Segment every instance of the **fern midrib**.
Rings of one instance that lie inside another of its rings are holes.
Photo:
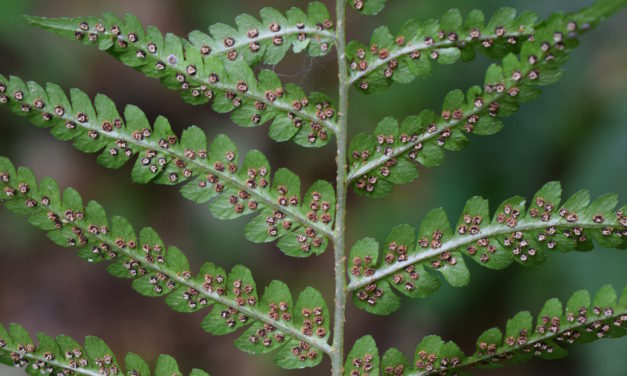
[[[83,123],[79,122],[78,119],[68,116],[67,113],[60,117],[53,113],[52,116],[56,118],[72,121],[77,125],[85,129],[98,132],[99,136],[107,137],[113,141],[121,140],[145,150],[152,150],[175,157],[195,166],[204,173],[210,173],[215,175],[232,185],[250,194],[267,206],[285,213],[298,221],[301,225],[312,228],[317,232],[321,233],[330,238],[333,236],[333,232],[329,229],[311,222],[300,212],[292,209],[288,206],[282,206],[276,203],[272,198],[265,195],[256,189],[250,188],[244,183],[226,173],[211,168],[209,164],[204,164],[195,159],[190,159],[170,148],[166,149],[160,147],[157,142],[149,141],[141,141],[137,140],[128,134],[122,133],[115,129],[109,132],[102,131],[102,129],[90,121]],[[43,113],[43,111],[33,107],[32,110],[38,110],[38,112]],[[189,180],[186,184],[190,184]]]
[[[441,248],[430,248],[423,251],[419,249],[407,256],[407,260],[384,266],[380,268],[371,276],[353,280],[348,286],[348,291],[354,291],[369,284],[387,277],[411,265],[419,263],[428,260],[445,252],[454,250],[459,247],[470,244],[484,238],[489,238],[494,236],[507,234],[518,231],[529,231],[543,229],[549,227],[558,226],[561,228],[582,227],[585,229],[590,229],[601,228],[609,226],[607,223],[597,223],[589,221],[583,221],[569,222],[560,217],[559,219],[554,219],[544,222],[529,222],[528,220],[520,221],[518,226],[511,227],[504,225],[499,225],[491,224],[480,229],[480,233],[475,235],[457,236],[450,240],[442,244]]]
[[[306,26],[302,29],[295,27],[283,27],[279,32],[268,32],[264,30],[258,30],[259,34],[257,37],[251,38],[244,42],[239,39],[230,47],[223,46],[219,44],[217,49],[212,50],[211,56],[220,55],[224,55],[230,51],[251,44],[249,43],[265,41],[271,39],[276,36],[283,36],[303,33],[319,37],[324,37],[336,40],[335,33]],[[79,28],[72,28],[55,25],[54,28],[61,30],[76,32],[85,32]],[[128,41],[123,35],[114,36],[110,31],[106,30],[99,35],[104,35],[112,38],[116,37]]]
[[[210,83],[208,79],[201,79],[197,76],[189,76],[185,70],[166,65],[166,69],[174,71],[177,74],[183,74],[188,80],[193,81],[198,85],[204,85],[225,91],[229,91],[236,92],[238,96],[244,97],[267,104],[267,106],[276,108],[286,113],[293,113],[309,120],[314,121],[324,126],[335,133],[337,130],[337,126],[333,121],[319,119],[319,118],[306,112],[295,110],[289,103],[284,103],[278,98],[274,102],[267,99],[263,96],[254,95],[248,92],[244,93],[237,90],[235,86],[230,86],[219,83]],[[99,34],[111,39],[115,39],[123,41],[127,43],[127,48],[132,48],[135,50],[147,51],[147,47],[143,40],[135,42],[130,42],[127,36],[121,35],[116,36],[112,34],[108,30]],[[146,57],[144,61],[148,64],[147,60],[150,59],[155,62],[162,61],[166,61],[167,56],[161,56],[161,51],[158,51],[154,54],[145,51]],[[71,28],[54,26],[54,28],[74,32],[84,32],[78,28]],[[186,47],[182,46],[184,56]],[[272,34],[274,37],[282,32]],[[334,34],[332,39],[336,40]],[[186,39],[176,36],[182,40]],[[112,53],[108,49],[107,53]]]
[[[335,133],[337,132],[337,125],[330,121],[321,119],[308,113],[296,110],[288,104],[282,102],[278,99],[273,102],[268,100],[263,96],[257,96],[249,93],[249,92],[244,93],[235,90],[235,87],[224,85],[219,83],[215,84],[212,84],[207,80],[194,79],[203,85],[208,85],[226,91],[235,91],[240,96],[262,102],[267,105],[278,109],[285,113],[292,113],[297,114],[302,117],[325,126],[328,129]],[[175,70],[180,73],[185,73],[181,70]]]
[[[416,140],[410,141],[396,148],[388,155],[384,154],[372,160],[361,166],[356,170],[349,172],[348,177],[348,181],[351,182],[360,177],[383,165],[388,161],[401,155],[420,143],[430,140],[438,136],[446,130],[454,127],[469,119],[472,116],[482,112],[488,108],[490,104],[498,101],[505,95],[505,92],[496,94],[490,101],[485,101],[483,106],[474,108],[470,113],[465,113],[463,117],[458,120],[451,120],[442,127],[438,127],[437,131],[432,133],[424,132],[416,138]]]
[[[177,273],[165,267],[147,262],[139,257],[126,247],[122,248],[118,247],[114,240],[99,234],[93,234],[89,232],[89,224],[85,224],[84,221],[71,222],[65,219],[63,210],[52,206],[44,207],[39,206],[33,209],[36,211],[43,212],[50,211],[59,217],[63,224],[77,227],[83,231],[85,235],[106,244],[120,252],[130,259],[140,262],[142,266],[148,269],[165,274],[171,279],[184,286],[195,289],[200,294],[216,302],[235,309],[242,313],[257,320],[271,325],[291,336],[317,347],[325,353],[330,354],[331,348],[326,342],[315,338],[306,336],[297,328],[272,319],[262,312],[248,307],[238,305],[236,301],[219,295],[215,293],[207,292],[200,284],[182,277]],[[30,193],[25,196],[35,199]]]
[[[223,46],[218,44],[220,48],[212,51],[211,56],[227,54],[231,50],[246,46],[254,42],[259,42],[269,40],[277,36],[285,36],[303,33],[318,37],[324,37],[332,39],[335,41],[335,34],[324,30],[320,30],[317,28],[313,28],[305,26],[302,30],[295,27],[289,27],[287,28],[283,27],[279,32],[270,32],[259,30],[259,37],[251,38],[247,41],[242,41],[239,39],[230,47],[221,48]]]
[[[27,352],[21,355],[24,357],[34,361],[41,361],[48,365],[70,371],[75,374],[89,376],[102,376],[97,370],[93,370],[79,367],[73,368],[68,364],[62,363],[57,360],[45,360],[42,355]],[[7,344],[7,347],[3,348],[0,347],[0,352],[13,353],[19,353],[17,349],[9,349]]]
[[[459,366],[452,368],[446,368],[447,372],[475,366],[478,364],[496,357],[498,357],[521,350],[540,342],[555,338],[569,331],[582,328],[598,322],[606,323],[615,320],[623,315],[627,314],[627,307],[622,310],[616,310],[612,315],[593,318],[590,318],[583,323],[580,323],[576,321],[572,325],[564,327],[560,326],[560,330],[554,333],[547,331],[546,334],[536,337],[529,341],[524,345],[516,345],[505,348],[505,344],[501,345],[496,353],[491,355],[486,354],[479,357],[473,356],[466,357],[464,361]],[[440,373],[440,369],[435,369],[431,371],[413,372],[407,376],[426,376]],[[563,325],[563,319],[561,323]]]
[[[351,75],[350,82],[352,85],[361,78],[369,74],[393,60],[416,51],[421,51],[437,48],[457,47],[460,48],[467,43],[476,43],[492,39],[498,39],[514,37],[526,36],[530,34],[515,32],[511,32],[499,37],[495,34],[491,34],[474,39],[470,37],[463,38],[456,41],[445,40],[431,44],[430,45],[423,41],[414,45],[415,38],[404,47],[389,54],[389,56],[384,59],[377,59],[375,63],[369,66],[364,70]]]

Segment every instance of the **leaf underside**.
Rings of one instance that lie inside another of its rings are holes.
[[[380,359],[377,347],[372,337],[367,336],[357,340],[346,361],[345,376],[360,375],[392,375],[396,376],[411,375],[469,375],[469,368],[500,368],[506,365],[516,364],[536,358],[547,360],[561,359],[569,354],[565,348],[569,345],[589,343],[601,338],[618,338],[627,335],[627,287],[619,300],[613,287],[604,285],[592,300],[588,291],[582,290],[575,292],[570,298],[565,306],[556,298],[547,301],[538,315],[534,329],[532,316],[529,311],[520,312],[507,322],[505,333],[498,328],[492,328],[482,333],[476,341],[476,349],[473,355],[465,355],[457,344],[451,341],[446,342],[437,336],[427,336],[416,347],[412,363],[398,350],[391,347]]]
[[[363,15],[375,15],[383,10],[388,0],[349,0],[350,4],[354,10]]]
[[[135,16],[128,14],[123,20],[108,12],[101,17],[63,18],[57,19],[25,16],[29,23],[69,39],[76,39],[84,44],[96,46],[112,55],[126,65],[138,70],[150,77],[159,78],[167,88],[178,91],[185,101],[192,104],[212,103],[213,110],[220,113],[232,113],[231,119],[240,126],[249,127],[270,123],[269,134],[276,141],[291,140],[304,147],[321,147],[328,142],[335,128],[336,115],[329,97],[321,93],[306,95],[302,89],[292,83],[284,85],[272,70],[262,70],[256,78],[251,66],[262,61],[269,64],[277,64],[292,45],[296,53],[305,49],[315,57],[331,50],[333,34],[330,17],[324,5],[318,2],[310,4],[308,14],[294,7],[285,16],[269,7],[261,10],[262,22],[249,15],[240,15],[236,20],[238,29],[221,23],[210,27],[211,36],[199,31],[192,32],[187,40],[169,33],[164,36],[154,25],[144,28]]]
[[[36,334],[37,342],[33,340],[30,334],[20,324],[10,324],[8,332],[0,323],[0,363],[23,369],[28,375],[41,375],[45,374],[62,375],[70,374],[77,375],[110,375],[123,374],[148,376],[151,372],[150,366],[138,355],[133,353],[128,353],[124,360],[126,374],[121,369],[121,365],[109,347],[102,339],[92,336],[85,337],[84,346],[68,336],[60,335],[54,339],[43,333]],[[158,358],[153,371],[154,376],[183,376],[175,359],[168,355],[162,354]],[[207,372],[197,369],[193,369],[188,376],[209,376]]]
[[[350,82],[354,84],[359,91],[369,94],[382,92],[393,83],[405,83],[430,75],[432,63],[452,64],[460,60],[469,61],[475,58],[475,50],[492,58],[501,58],[510,53],[518,53],[523,42],[534,33],[537,16],[531,12],[524,12],[517,17],[516,10],[512,8],[500,8],[486,24],[484,14],[479,10],[474,10],[469,13],[464,21],[459,9],[451,9],[439,20],[419,21],[412,19],[404,23],[397,34],[393,35],[386,26],[378,27],[374,32],[368,45],[355,41],[350,42],[347,47],[347,58],[350,65]]]
[[[380,121],[373,134],[358,134],[349,145],[349,180],[359,194],[380,198],[390,193],[394,185],[408,183],[418,178],[417,163],[430,167],[443,163],[445,150],[460,150],[468,141],[465,134],[491,135],[504,127],[499,118],[514,113],[520,105],[539,96],[538,87],[556,82],[570,51],[578,44],[577,38],[627,1],[601,0],[591,7],[570,15],[556,14],[536,25],[536,15],[501,8],[486,25],[482,12],[473,10],[464,21],[458,9],[449,10],[440,20],[408,21],[394,37],[385,26],[376,29],[368,46],[354,41],[347,46],[351,82],[365,93],[379,93],[394,82],[407,83],[430,72],[431,60],[444,64],[473,59],[477,51],[503,61],[488,68],[484,86],[452,91],[445,98],[441,115],[428,110],[399,122],[389,117]],[[318,180],[302,198],[299,177],[282,168],[272,175],[266,157],[258,151],[249,152],[240,165],[237,150],[227,136],[218,136],[208,149],[205,133],[195,126],[184,131],[179,140],[163,116],[151,126],[141,109],[128,105],[122,118],[111,100],[99,94],[93,104],[86,94],[73,88],[69,100],[58,86],[50,84],[45,89],[35,83],[0,76],[0,102],[40,127],[50,127],[55,138],[70,140],[81,152],[101,152],[99,163],[117,169],[138,153],[131,177],[138,183],[182,184],[182,195],[198,203],[208,203],[212,214],[225,220],[260,211],[246,228],[246,238],[257,243],[278,240],[278,247],[289,256],[303,257],[324,252],[332,232],[336,196],[330,183]],[[0,156],[0,202],[11,211],[28,216],[30,223],[46,231],[56,245],[77,248],[79,256],[93,263],[108,261],[111,275],[133,280],[133,288],[144,296],[162,296],[173,310],[192,313],[214,304],[200,326],[209,333],[222,335],[246,329],[234,343],[240,350],[258,355],[276,350],[275,363],[287,369],[319,365],[323,353],[329,353],[330,316],[322,295],[313,288],[304,289],[294,304],[290,290],[282,281],[271,281],[260,298],[250,270],[238,264],[228,273],[221,267],[206,262],[195,277],[184,254],[175,247],[166,247],[153,229],[143,228],[138,237],[126,218],[106,216],[104,209],[92,200],[85,207],[79,194],[69,187],[61,194],[54,179],[44,178],[38,184],[31,169],[14,167],[8,159]],[[292,140],[305,147],[323,147],[337,128],[337,114],[329,98],[320,92],[307,95],[294,84],[283,85],[273,71],[252,72],[255,64],[278,64],[290,49],[316,57],[326,54],[335,42],[328,10],[316,1],[306,12],[293,7],[284,15],[271,8],[261,9],[261,21],[246,14],[237,17],[235,26],[212,24],[208,34],[194,30],[187,40],[143,25],[133,15],[51,19],[26,16],[30,23],[68,38],[94,45],[179,93],[185,101],[196,105],[211,102],[215,112],[232,112],[232,120],[245,128],[270,123],[269,135],[276,141]],[[490,221],[487,199],[470,198],[454,228],[441,208],[429,212],[417,231],[407,224],[394,227],[380,252],[377,240],[363,238],[350,250],[350,290],[356,306],[374,314],[389,314],[401,306],[395,291],[414,298],[427,296],[439,288],[438,271],[451,286],[465,286],[469,280],[466,257],[490,269],[504,269],[514,261],[529,267],[543,262],[550,251],[588,251],[595,243],[608,248],[627,249],[627,205],[617,210],[618,196],[609,193],[590,203],[589,193],[582,190],[561,204],[561,185],[552,181],[538,191],[527,208],[521,196],[503,201]],[[564,307],[558,299],[547,300],[534,328],[531,314],[523,311],[508,321],[505,333],[494,327],[479,336],[475,353],[467,357],[456,344],[431,335],[418,344],[412,364],[399,350],[389,349],[382,358],[371,335],[358,339],[346,359],[344,375],[459,375],[469,368],[494,368],[535,358],[557,359],[567,355],[564,345],[624,336],[627,323],[627,287],[620,300],[612,286],[604,286],[593,299],[587,291],[577,291]],[[8,332],[0,324],[0,362],[25,368],[29,374],[57,371],[117,373],[120,367],[106,344],[96,337],[87,337],[84,348],[68,337],[39,334],[37,346],[23,327],[12,323]],[[350,5],[365,16],[383,10],[386,0],[350,0]],[[154,372],[157,376],[181,375],[175,360],[162,354]],[[126,370],[149,374],[148,364],[131,352],[126,357]],[[189,375],[200,376],[208,374],[194,369]]]
[[[397,225],[387,238],[381,252],[376,240],[369,238],[358,241],[351,250],[349,261],[351,280],[348,289],[353,292],[353,300],[358,307],[372,313],[383,315],[389,314],[400,307],[401,300],[393,291],[414,298],[424,297],[436,291],[440,285],[440,280],[432,272],[438,272],[452,286],[458,287],[467,285],[471,276],[464,260],[468,258],[489,269],[502,269],[515,262],[525,266],[533,266],[544,262],[550,252],[588,251],[593,249],[593,242],[606,248],[627,249],[627,205],[616,211],[618,197],[614,194],[607,194],[591,202],[588,191],[579,191],[564,203],[560,203],[562,190],[559,182],[549,182],[537,192],[526,209],[524,198],[517,196],[504,201],[497,209],[491,221],[487,200],[476,196],[468,200],[456,226],[452,227],[443,209],[439,208],[428,213],[421,223],[417,234],[411,225]]]
[[[332,184],[321,180],[314,183],[301,198],[300,178],[287,169],[278,169],[271,180],[271,169],[265,156],[257,150],[250,151],[240,164],[237,148],[226,135],[218,135],[208,147],[205,133],[198,127],[193,126],[185,130],[179,138],[173,132],[167,119],[159,115],[152,127],[140,108],[130,105],[125,108],[124,117],[120,116],[114,103],[104,95],[97,95],[94,102],[83,92],[77,89],[71,89],[69,99],[60,87],[51,83],[44,88],[32,81],[25,83],[14,75],[8,80],[0,74],[0,101],[16,114],[28,117],[31,122],[40,127],[51,129],[51,133],[60,140],[71,141],[78,150],[89,153],[102,151],[98,158],[100,164],[109,168],[119,168],[137,155],[132,172],[133,182],[173,185],[184,183],[180,190],[183,196],[199,204],[207,203],[212,214],[219,219],[232,219],[251,214],[259,213],[246,227],[245,236],[255,243],[278,241],[277,245],[285,254],[296,257],[304,257],[325,252],[335,213],[335,194]]]
[[[561,66],[567,61],[570,51],[577,46],[579,36],[593,27],[606,12],[601,12],[595,6],[576,13],[566,15],[556,14],[533,28],[533,38],[516,43],[518,55],[502,49],[504,57],[501,65],[493,64],[488,68],[483,87],[473,86],[465,94],[460,90],[453,90],[445,97],[441,114],[426,109],[418,115],[408,117],[401,122],[391,117],[387,117],[380,121],[372,134],[362,133],[355,136],[349,145],[349,180],[358,194],[373,197],[385,197],[392,191],[394,185],[412,183],[418,176],[418,165],[433,167],[441,164],[445,157],[445,150],[460,151],[469,141],[467,134],[491,135],[503,129],[502,118],[516,112],[522,103],[535,99],[540,93],[539,87],[556,82],[562,75]],[[501,21],[502,13],[510,14],[509,21],[516,23],[513,14],[502,10],[494,16]],[[493,20],[488,24],[491,29],[506,22]],[[526,26],[525,31],[532,27]]]
[[[115,216],[108,218],[103,208],[93,200],[84,206],[81,195],[70,187],[61,194],[55,180],[46,177],[38,183],[32,171],[23,167],[16,170],[8,159],[0,156],[0,176],[1,202],[12,212],[28,216],[28,221],[35,226],[46,231],[50,240],[59,246],[76,248],[78,256],[91,263],[110,262],[106,270],[116,277],[131,279],[133,288],[142,295],[153,297],[164,297],[167,305],[179,312],[196,312],[214,304],[214,308],[207,314],[201,325],[204,330],[215,335],[225,335],[242,328],[248,328],[234,343],[240,350],[255,354],[278,350],[275,360],[278,365],[285,368],[299,368],[315,366],[321,361],[323,353],[328,352],[329,325],[330,321],[328,308],[319,292],[310,287],[302,291],[293,305],[290,289],[281,281],[272,281],[263,294],[259,294],[250,270],[238,264],[228,274],[223,268],[206,262],[194,276],[186,256],[175,246],[166,247],[157,233],[151,228],[143,228],[138,234],[125,218]]]

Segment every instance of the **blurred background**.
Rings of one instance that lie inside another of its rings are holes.
[[[423,169],[417,182],[395,188],[392,196],[382,201],[349,195],[348,244],[367,235],[383,240],[393,226],[402,222],[416,225],[429,209],[442,206],[455,220],[469,197],[482,194],[494,207],[503,199],[518,194],[529,197],[548,180],[562,180],[565,196],[587,187],[595,197],[606,192],[619,192],[623,204],[627,199],[627,11],[620,13],[583,38],[581,47],[574,52],[562,81],[545,89],[540,99],[523,106],[521,112],[506,119],[506,129],[492,137],[474,137],[465,151],[447,154],[447,160],[440,168]],[[278,371],[269,356],[251,356],[236,350],[231,343],[238,334],[217,339],[198,328],[204,313],[189,315],[175,313],[162,302],[137,295],[126,281],[113,279],[102,267],[89,265],[49,242],[44,233],[30,226],[25,219],[0,208],[0,323],[19,322],[32,332],[65,333],[78,339],[88,335],[101,336],[119,356],[133,350],[153,364],[160,352],[173,355],[185,373],[194,367],[207,370],[213,375],[328,375],[329,361],[310,371]],[[284,10],[292,6],[306,7],[306,1],[286,0],[243,1],[105,0],[86,1],[0,0],[0,73],[20,75],[24,80],[59,83],[63,88],[80,87],[91,96],[101,92],[111,97],[121,110],[128,102],[140,106],[152,120],[159,114],[168,116],[177,134],[192,123],[201,127],[211,136],[224,132],[234,139],[242,152],[255,147],[267,154],[273,167],[288,167],[300,175],[305,187],[317,179],[335,179],[333,143],[314,154],[291,143],[276,144],[268,138],[266,126],[248,130],[232,125],[228,117],[213,114],[208,106],[193,107],[184,103],[173,93],[101,52],[29,27],[19,15],[62,16],[96,15],[104,11],[136,13],[143,22],[180,35],[219,22],[233,23],[234,17],[244,11],[256,15],[265,4]],[[179,246],[189,257],[194,269],[208,259],[227,268],[239,263],[250,266],[260,287],[277,278],[288,282],[295,292],[310,284],[320,289],[329,302],[333,302],[332,251],[303,261],[285,257],[272,245],[256,246],[243,239],[242,230],[249,218],[226,222],[213,219],[206,207],[187,202],[174,188],[130,183],[130,164],[116,172],[96,165],[96,155],[85,155],[5,110],[0,108],[0,153],[19,165],[30,166],[39,177],[53,176],[61,187],[74,186],[86,200],[96,199],[112,214],[127,216],[136,227],[154,226],[166,243]],[[626,283],[627,254],[598,248],[594,252],[550,255],[548,262],[530,271],[516,264],[503,271],[489,271],[468,262],[472,277],[468,288],[452,288],[446,284],[427,300],[403,300],[402,308],[389,317],[375,317],[348,305],[347,347],[364,334],[373,333],[381,352],[395,345],[412,360],[414,347],[424,335],[435,334],[456,342],[467,352],[473,352],[475,338],[485,329],[497,325],[503,328],[507,319],[522,309],[537,313],[545,300],[555,296],[564,300],[574,291],[583,288],[594,290],[609,282],[620,290]],[[488,59],[481,57],[472,62],[447,66],[435,65],[431,77],[405,85],[395,85],[383,95],[365,96],[353,91],[350,112],[350,135],[374,129],[377,120],[391,114],[401,119],[429,107],[437,112],[447,91],[482,83]],[[555,10],[571,11],[592,3],[588,0],[488,0],[392,0],[380,16],[367,18],[349,12],[349,38],[367,42],[374,27],[385,23],[394,33],[408,17],[423,19],[440,16],[450,7],[459,7],[464,14],[477,7],[489,14],[503,5],[537,12],[542,19]],[[569,359],[551,362],[536,361],[504,370],[484,371],[484,375],[627,375],[627,338],[572,348]],[[275,69],[285,82],[299,83],[307,92],[315,90],[335,94],[337,72],[334,55],[319,59],[291,54]],[[0,375],[19,375],[18,371],[0,367]]]

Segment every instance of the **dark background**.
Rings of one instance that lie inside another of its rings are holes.
[[[622,12],[585,37],[566,68],[565,78],[505,122],[507,126],[498,136],[478,137],[462,152],[448,154],[444,166],[430,170],[422,169],[418,182],[396,188],[390,199],[378,200],[349,196],[348,245],[367,235],[383,240],[394,224],[417,223],[430,208],[443,206],[451,219],[457,219],[466,199],[478,194],[490,199],[493,208],[504,198],[519,194],[529,197],[548,180],[562,180],[565,196],[587,187],[594,197],[609,191],[620,193],[622,204],[627,197],[627,37],[627,12]],[[137,352],[153,364],[159,352],[174,355],[185,372],[196,366],[215,375],[327,375],[329,362],[309,371],[281,371],[272,364],[272,356],[251,356],[236,350],[232,344],[237,334],[217,339],[198,328],[204,314],[184,315],[173,312],[162,302],[137,295],[126,281],[113,279],[102,267],[85,264],[70,251],[53,246],[42,232],[30,226],[25,219],[0,208],[0,323],[19,322],[32,332],[65,333],[79,339],[88,334],[101,336],[121,358],[128,351]],[[306,1],[121,1],[88,1],[0,0],[0,73],[43,83],[51,80],[65,88],[78,87],[90,94],[105,93],[122,108],[129,103],[138,105],[153,119],[160,114],[168,116],[177,134],[193,123],[203,128],[211,136],[224,132],[234,139],[242,152],[256,147],[267,154],[274,168],[288,167],[302,177],[304,187],[319,178],[334,180],[334,148],[332,144],[314,154],[291,143],[273,144],[264,128],[244,129],[232,125],[227,117],[214,114],[208,106],[193,107],[182,102],[177,95],[101,52],[27,26],[19,15],[62,16],[96,15],[104,11],[133,12],[145,23],[182,35],[220,21],[232,24],[234,16],[245,11],[255,15],[264,4],[285,10],[291,6],[306,7]],[[228,222],[215,220],[206,209],[182,198],[174,188],[130,183],[130,164],[117,172],[96,165],[95,155],[85,155],[5,110],[0,110],[0,154],[11,158],[15,164],[31,167],[39,177],[53,176],[61,187],[74,186],[86,200],[96,199],[112,214],[127,216],[136,227],[153,226],[167,243],[183,248],[195,269],[207,259],[228,268],[240,262],[252,268],[259,287],[274,279],[286,280],[295,292],[310,284],[321,290],[329,302],[333,302],[332,251],[304,261],[283,256],[273,245],[256,246],[243,239],[242,230],[249,218]],[[435,295],[423,300],[403,299],[402,309],[388,317],[376,317],[347,306],[347,351],[355,339],[372,332],[382,352],[395,345],[411,359],[415,346],[423,336],[435,333],[459,343],[466,352],[474,351],[474,339],[485,329],[497,325],[503,328],[508,317],[528,308],[535,316],[546,299],[557,296],[564,300],[578,288],[596,289],[609,282],[620,290],[626,284],[625,265],[627,254],[599,248],[590,253],[550,255],[549,261],[533,270],[514,265],[502,272],[489,271],[468,262],[473,277],[468,288],[453,288],[445,284]],[[447,91],[482,83],[488,59],[480,58],[470,63],[434,67],[432,77],[404,85],[396,85],[385,94],[367,97],[353,91],[350,113],[350,134],[374,129],[377,120],[389,114],[402,118],[428,108],[438,111]],[[373,28],[384,23],[394,32],[408,16],[423,19],[441,16],[449,7],[460,7],[464,14],[477,6],[489,14],[504,5],[535,11],[543,18],[555,10],[573,10],[589,4],[590,0],[518,1],[392,0],[379,17],[360,17],[349,11],[349,38],[367,41]],[[571,357],[555,362],[536,361],[506,370],[485,372],[492,375],[627,375],[627,338],[572,348]],[[333,54],[320,59],[290,54],[276,69],[285,81],[297,82],[307,90],[334,92],[337,71]],[[21,374],[15,370],[0,367],[0,375]]]

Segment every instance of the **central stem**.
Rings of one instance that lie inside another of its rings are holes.
[[[332,364],[332,376],[339,376],[343,375],[344,343],[344,327],[347,290],[346,276],[345,229],[347,182],[347,127],[348,105],[348,94],[350,87],[345,52],[346,37],[345,32],[345,20],[346,0],[336,0],[336,43],[339,75],[339,97],[338,124],[336,133],[337,143],[337,155],[336,159],[337,167],[337,196],[336,223],[333,237],[335,266],[335,303],[333,337],[331,360]]]

